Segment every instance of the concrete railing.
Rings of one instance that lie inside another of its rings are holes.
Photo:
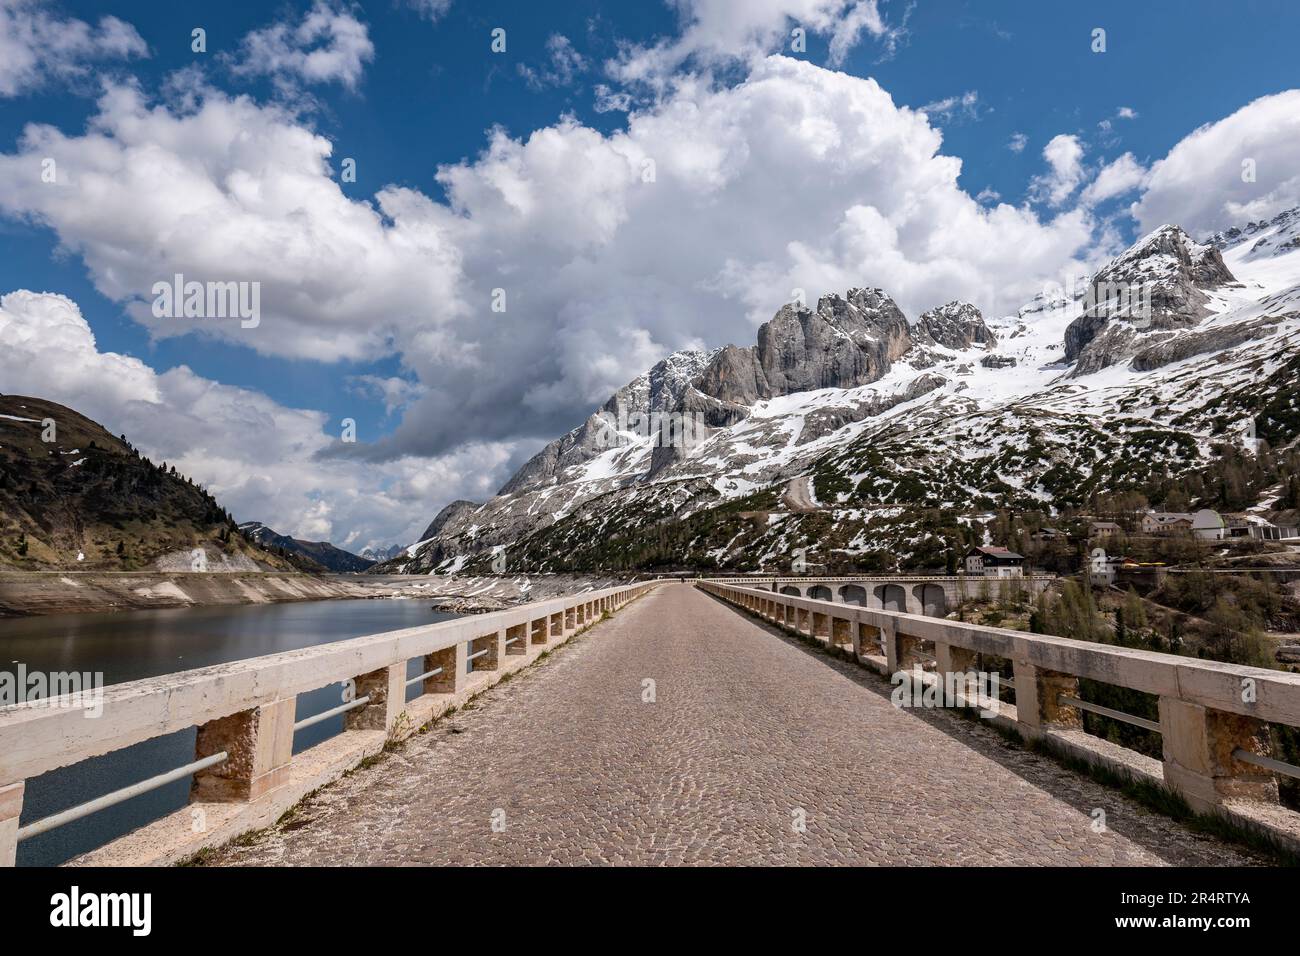
[[[83,861],[102,864],[154,864],[171,862],[271,823],[305,795],[487,687],[659,583],[648,582],[563,597],[493,612],[104,687],[98,717],[89,716],[90,706],[55,698],[0,708],[0,865],[13,866],[19,840],[192,771],[191,805],[91,852]],[[195,763],[44,820],[19,825],[26,779],[190,727],[197,727]],[[293,733],[315,720],[296,721],[296,695],[336,683],[344,684],[343,732],[294,755]],[[420,676],[408,679],[408,663],[421,658]],[[406,688],[419,682],[422,695],[408,702]]]
[[[1105,752],[1124,749],[1081,733],[1083,709],[1115,717],[1160,733],[1164,760],[1154,773],[1199,812],[1223,812],[1226,806],[1254,805],[1246,822],[1257,825],[1263,817],[1270,832],[1295,844],[1300,816],[1278,808],[1277,772],[1296,777],[1300,769],[1269,757],[1267,723],[1300,727],[1300,674],[1230,664],[823,601],[709,580],[696,582],[700,588],[783,627],[819,639],[887,675],[930,670],[940,679],[975,670],[977,653],[1011,661],[1016,705],[998,705],[998,717],[1029,739],[1054,738],[1070,752],[1099,763],[1113,763]],[[1079,680],[1084,678],[1158,696],[1158,725],[1079,700]],[[1126,768],[1141,767],[1141,760],[1123,760]]]

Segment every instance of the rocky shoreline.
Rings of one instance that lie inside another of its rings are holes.
[[[164,608],[255,604],[344,599],[399,599],[427,601],[434,610],[460,614],[485,613],[562,594],[611,586],[622,579],[560,575],[529,578],[379,575],[317,575],[282,572],[0,572],[0,618],[71,613],[95,613]]]

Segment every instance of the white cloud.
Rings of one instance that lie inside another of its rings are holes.
[[[1092,182],[1085,188],[1080,198],[1081,203],[1087,207],[1134,190],[1142,184],[1147,172],[1135,158],[1132,153],[1125,153],[1115,160],[1103,167]]]
[[[285,85],[337,82],[350,89],[355,88],[362,75],[365,63],[373,59],[374,46],[368,35],[368,28],[337,0],[316,0],[314,5],[297,25],[281,22],[249,33],[243,38],[239,55],[231,60],[231,69],[238,75],[268,75]]]
[[[0,0],[0,97],[12,97],[37,87],[50,79],[64,80],[86,76],[94,64],[148,56],[148,47],[133,26],[113,16],[102,16],[96,28],[79,19],[59,17],[42,0]]]
[[[1028,139],[1026,135],[1020,132],[1014,132],[1006,147],[1013,152],[1019,154],[1025,149]]]
[[[503,444],[470,444],[450,455],[431,458],[403,457],[378,470],[368,464],[326,457],[340,433],[323,412],[283,407],[258,392],[215,383],[182,366],[159,374],[135,358],[100,351],[76,303],[60,295],[17,291],[0,297],[0,379],[7,393],[33,395],[62,403],[125,436],[154,462],[166,461],[207,487],[239,520],[264,520],[283,533],[354,548],[412,542],[428,521],[428,505],[440,495],[485,498],[503,478],[513,449]]]
[[[831,66],[839,66],[864,33],[880,41],[889,56],[905,35],[905,26],[888,24],[881,13],[878,0],[670,0],[678,12],[681,25],[678,36],[650,45],[629,45],[610,66],[612,74],[625,82],[658,84],[688,61],[709,67],[737,60],[750,61],[775,51],[790,52],[791,31],[799,26],[810,34],[829,36],[829,57]]]
[[[1031,184],[1030,195],[1036,201],[1045,201],[1054,208],[1063,205],[1085,178],[1085,171],[1082,163],[1083,147],[1077,136],[1070,134],[1059,134],[1050,140],[1043,150],[1043,155],[1049,166],[1049,172],[1034,179]]]
[[[461,453],[463,448],[531,448],[580,422],[593,406],[671,349],[696,342],[703,326],[714,344],[753,342],[754,328],[799,286],[811,295],[865,285],[883,286],[913,315],[944,301],[967,298],[988,311],[1013,310],[1039,290],[1045,278],[1067,274],[1092,233],[1088,215],[1074,210],[1046,221],[1031,210],[1000,204],[987,209],[959,187],[960,160],[940,153],[941,136],[921,113],[897,106],[876,83],[783,56],[758,61],[745,81],[725,89],[687,79],[653,108],[631,113],[625,130],[605,135],[570,118],[518,140],[496,130],[482,155],[438,171],[447,205],[409,188],[385,187],[370,203],[347,199],[330,176],[330,144],[282,109],[207,91],[190,111],[148,104],[132,89],[113,88],[84,136],[33,126],[13,156],[0,156],[0,210],[49,225],[65,248],[83,257],[98,289],[161,336],[196,327],[268,354],[325,361],[400,355],[403,373],[422,384],[393,436],[374,445],[331,446],[320,453],[382,462]],[[195,280],[261,280],[263,317],[260,327],[153,319],[146,304],[152,284],[177,272]],[[32,156],[58,156],[67,181],[43,185]],[[506,290],[507,312],[490,309],[496,288]]]
[[[406,0],[406,5],[431,22],[436,22],[449,10],[452,4],[452,0]]]
[[[1300,89],[1259,98],[1219,121],[1201,126],[1174,146],[1167,156],[1152,165],[1145,192],[1133,210],[1144,231],[1168,222],[1180,224],[1194,235],[1202,235],[1246,221],[1265,218],[1300,204]],[[1253,170],[1254,181],[1246,174]]]
[[[946,121],[951,119],[955,116],[963,116],[970,119],[978,119],[978,92],[971,90],[959,95],[955,95],[925,104],[918,109],[932,117],[936,117]]]
[[[1129,120],[1136,119],[1138,115],[1132,108],[1125,106],[1120,106],[1117,111],[1116,116],[1121,119],[1125,119]]]
[[[582,73],[587,69],[587,61],[574,47],[569,39],[559,33],[550,35],[546,43],[548,62],[540,67],[533,67],[523,63],[518,64],[518,71],[533,89],[541,89],[550,86],[568,86]]]

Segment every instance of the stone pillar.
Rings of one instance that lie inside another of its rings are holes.
[[[16,862],[17,835],[25,788],[25,780],[0,786],[0,867],[14,867]]]
[[[424,659],[423,672],[428,672],[441,667],[441,673],[423,681],[423,693],[428,694],[456,694],[464,689],[467,677],[467,647],[463,641],[452,646],[426,655]]]
[[[892,673],[911,670],[914,665],[922,665],[921,639],[899,632],[897,622],[891,619],[887,628],[883,629],[888,670]]]
[[[867,655],[877,655],[881,654],[880,639],[881,632],[878,627],[864,623],[859,623],[853,639],[853,647],[855,656],[860,658]]]
[[[203,724],[198,728],[196,738],[196,760],[226,751],[228,760],[194,774],[190,798],[192,802],[245,802],[254,801],[288,782],[294,730],[296,699],[288,698],[274,701]]]
[[[512,642],[504,645],[504,654],[509,655],[527,655],[529,648],[529,637],[530,625],[526,623],[517,625],[507,628],[504,640]],[[542,629],[546,629],[546,621],[542,619]]]
[[[498,669],[504,653],[504,646],[505,635],[503,629],[489,634],[475,638],[473,652],[488,650],[487,654],[477,658],[473,662],[475,671],[488,671]]]
[[[831,625],[830,643],[833,648],[837,648],[852,643],[851,633],[852,629],[850,621],[839,618],[832,618]]]
[[[936,642],[935,646],[936,652],[937,670],[940,674],[955,673],[966,673],[976,670],[977,664],[977,655],[975,651],[947,644]]]
[[[1264,757],[1268,753],[1267,725],[1253,718],[1215,710],[1174,698],[1161,696],[1159,700],[1159,720],[1162,734],[1164,779],[1167,784],[1186,799],[1193,809],[1205,814],[1229,799],[1245,799],[1271,803],[1278,803],[1277,781],[1271,772],[1235,758],[1232,753],[1238,748]]]
[[[1082,715],[1078,708],[1060,703],[1060,695],[1078,697],[1078,678],[1064,673],[1048,671],[1026,662],[1013,661],[1017,714],[1017,721],[1022,733],[1031,738],[1039,735],[1050,725],[1072,728],[1082,728]]]
[[[369,697],[368,703],[362,707],[346,712],[344,716],[344,730],[391,730],[405,711],[405,697],[406,663],[401,662],[361,675],[355,679],[357,698]]]

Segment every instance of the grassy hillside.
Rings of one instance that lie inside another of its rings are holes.
[[[171,570],[188,563],[188,552],[203,547],[210,565],[287,570],[297,567],[292,561],[261,549],[238,534],[232,519],[209,493],[164,463],[156,464],[140,455],[123,437],[114,437],[98,424],[64,406],[32,397],[0,395],[0,566],[20,570],[137,570],[154,567],[161,557]]]

